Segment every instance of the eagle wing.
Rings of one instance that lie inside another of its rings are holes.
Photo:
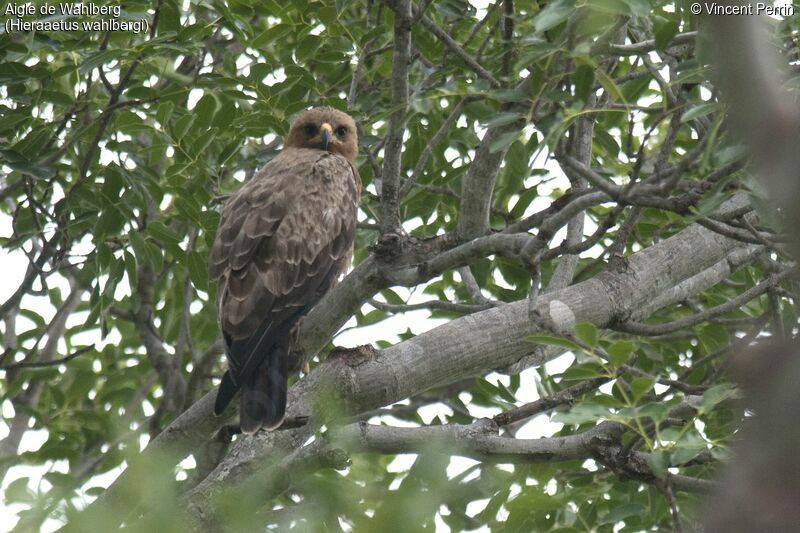
[[[360,177],[352,164],[341,156],[312,149],[294,148],[285,150],[269,163],[250,181],[232,196],[223,211],[216,239],[210,255],[209,268],[210,277],[218,281],[217,297],[218,317],[225,337],[229,369],[220,389],[215,410],[221,412],[236,390],[255,376],[273,371],[276,364],[282,368],[285,407],[285,376],[288,363],[288,337],[292,327],[337,281],[350,264],[357,219],[357,206],[360,194]],[[273,353],[278,345],[283,353],[278,358]]]

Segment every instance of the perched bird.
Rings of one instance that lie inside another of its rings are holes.
[[[361,186],[360,176],[353,163],[357,153],[357,127],[349,115],[329,107],[319,107],[301,113],[293,123],[281,152],[232,196],[224,208],[209,262],[209,276],[218,281],[217,298],[218,319],[225,341],[228,369],[221,382],[215,404],[215,413],[220,414],[240,389],[240,425],[243,432],[251,434],[262,428],[273,429],[281,425],[285,414],[288,372],[298,364],[289,360],[290,338],[296,324],[338,280],[351,264]]]

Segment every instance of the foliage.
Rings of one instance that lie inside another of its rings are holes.
[[[16,464],[3,496],[18,511],[20,532],[71,519],[110,482],[104,475],[132,463],[144,445],[212,388],[224,369],[206,260],[226,196],[277,153],[293,113],[319,103],[349,110],[361,125],[359,169],[365,188],[354,263],[366,261],[380,237],[382,167],[391,114],[404,105],[406,133],[402,156],[400,220],[416,243],[457,234],[468,171],[486,131],[497,131],[489,151],[504,154],[490,201],[490,227],[494,234],[520,222],[536,236],[551,215],[576,196],[617,186],[616,194],[587,205],[580,239],[560,248],[568,219],[543,233],[545,249],[531,266],[517,250],[495,250],[406,288],[386,286],[354,315],[356,329],[382,323],[411,303],[428,302],[433,324],[524,298],[551,283],[568,253],[580,253],[572,280],[576,283],[619,268],[623,258],[709,218],[735,191],[751,187],[740,148],[729,140],[704,60],[694,45],[697,19],[681,4],[642,0],[592,2],[509,0],[478,9],[463,0],[426,1],[425,19],[413,18],[408,102],[392,99],[393,22],[398,2],[297,1],[174,2],[125,2],[119,20],[147,20],[147,32],[21,32],[0,34],[0,204],[3,251],[14,264],[3,305],[3,415],[10,428],[1,446],[3,475]],[[347,470],[318,469],[296,479],[267,504],[283,506],[276,513],[246,513],[267,503],[257,497],[220,499],[219,510],[233,529],[274,522],[281,529],[364,529],[403,523],[416,530],[447,524],[454,532],[482,527],[512,531],[642,531],[694,524],[699,493],[671,487],[671,474],[707,481],[723,459],[743,414],[728,401],[736,392],[725,376],[725,360],[741,338],[791,333],[798,319],[789,294],[777,284],[740,306],[665,335],[633,334],[583,323],[570,332],[541,332],[530,345],[555,345],[575,359],[563,372],[542,364],[532,372],[501,369],[413,396],[410,409],[395,405],[385,424],[426,425],[426,406],[438,406],[431,425],[464,424],[517,407],[534,386],[542,397],[581,383],[598,383],[544,416],[563,425],[548,436],[563,437],[587,431],[604,419],[626,427],[621,446],[648,455],[649,475],[593,458],[549,463],[479,462],[453,475],[448,449],[419,450],[411,465],[398,470],[392,454],[354,452]],[[135,528],[182,528],[180,494],[202,479],[218,460],[202,456],[208,445],[189,462],[150,466],[171,479],[152,495],[153,483],[141,480],[151,504]],[[768,260],[750,262],[725,280],[651,314],[646,324],[665,324],[725,303],[765,280],[780,264]],[[591,123],[587,177],[568,169],[567,158],[581,160],[580,131]],[[375,344],[382,348],[415,335],[404,326],[399,333],[385,327]],[[797,16],[775,24],[783,36],[797,31]],[[19,442],[42,434],[42,446],[19,453]],[[744,220],[715,220],[724,227],[748,233]],[[673,412],[688,401],[694,406],[689,414]],[[764,241],[772,238],[769,228],[757,226]],[[455,47],[425,24],[441,28]]]

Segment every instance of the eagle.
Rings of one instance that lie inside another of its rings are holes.
[[[281,425],[285,416],[288,374],[299,366],[297,361],[290,361],[290,343],[298,323],[351,265],[362,181],[354,164],[358,149],[356,125],[350,115],[330,107],[318,107],[300,113],[292,123],[282,151],[234,194],[223,208],[219,226],[209,257],[209,276],[218,282],[216,300],[219,324],[223,335],[228,366],[219,386],[214,411],[219,416],[240,390],[240,426],[243,433],[252,434],[263,428],[272,430]]]

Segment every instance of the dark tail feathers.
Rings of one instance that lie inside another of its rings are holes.
[[[219,415],[223,412],[235,395],[239,388],[234,382],[229,371],[226,371],[221,381],[215,401],[214,412],[215,415]]]
[[[262,428],[270,430],[277,428],[283,422],[286,406],[288,375],[287,363],[288,355],[286,347],[280,343],[271,348],[269,355],[250,379],[242,383],[240,403],[240,426],[243,433],[253,434]]]

